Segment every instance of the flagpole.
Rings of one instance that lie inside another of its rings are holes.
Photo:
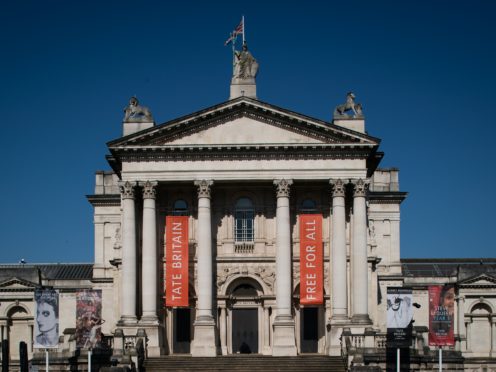
[[[244,14],[242,17],[243,33],[243,44],[245,44],[245,29]]]

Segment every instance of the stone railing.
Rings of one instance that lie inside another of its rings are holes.
[[[236,242],[234,243],[235,253],[246,254],[250,254],[254,252],[254,242]]]

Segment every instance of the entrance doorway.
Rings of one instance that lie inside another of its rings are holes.
[[[300,347],[301,353],[318,353],[318,318],[319,312],[317,307],[309,307],[300,309]]]
[[[173,310],[173,317],[174,321],[173,330],[173,352],[182,354],[183,353],[190,353],[191,335],[191,310],[188,308],[177,308]]]
[[[258,353],[258,309],[252,309],[240,308],[232,310],[232,345],[233,353],[240,353],[245,354],[254,353]]]

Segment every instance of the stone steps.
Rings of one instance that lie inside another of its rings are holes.
[[[173,371],[181,372],[186,371],[238,371],[242,372],[265,371],[304,372],[322,371],[345,372],[345,365],[341,357],[334,357],[318,355],[290,357],[278,357],[255,355],[234,355],[232,356],[220,356],[211,358],[205,357],[175,356],[164,356],[156,358],[150,358],[146,360],[144,366],[146,372]]]

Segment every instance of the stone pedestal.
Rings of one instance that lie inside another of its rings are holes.
[[[140,131],[146,129],[150,128],[154,126],[154,122],[124,122],[123,125],[123,136],[126,136]]]
[[[257,98],[256,93],[256,87],[255,78],[247,78],[243,79],[237,78],[232,78],[230,89],[230,95],[229,99],[232,99],[244,96],[251,98]]]
[[[197,318],[194,323],[194,339],[191,346],[191,355],[194,357],[215,357],[217,354],[217,348],[215,344],[215,322],[213,318],[204,316]]]
[[[291,316],[286,316],[282,315],[280,316],[276,316],[273,326],[274,327],[273,342],[274,343],[273,347],[272,356],[296,356],[297,352],[295,340],[295,326],[294,321]]]
[[[348,118],[340,118],[338,119],[334,119],[332,124],[356,131],[361,133],[365,133],[365,123],[364,119]]]

